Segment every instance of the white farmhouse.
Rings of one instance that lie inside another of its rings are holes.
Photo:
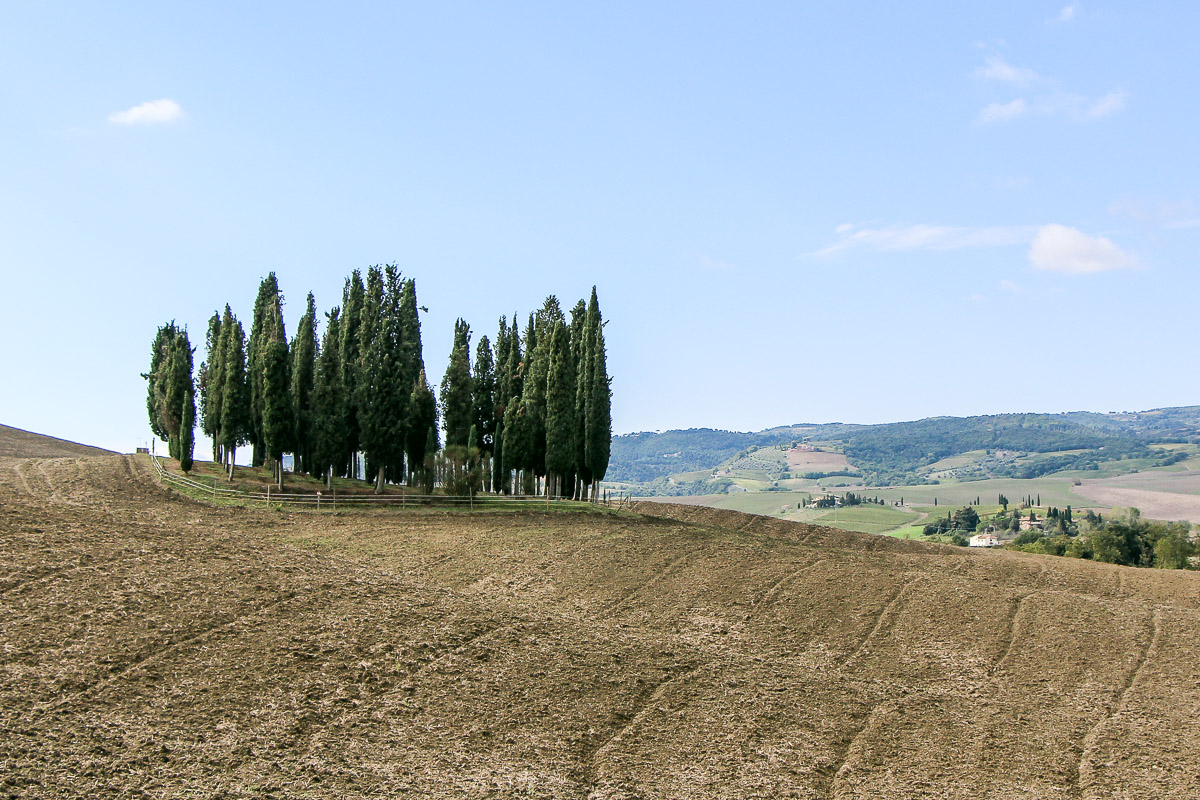
[[[994,547],[1000,544],[998,537],[990,533],[981,533],[969,538],[969,546],[974,547]]]

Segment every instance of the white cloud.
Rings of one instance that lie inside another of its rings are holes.
[[[174,122],[182,117],[183,111],[179,104],[173,100],[164,98],[157,100],[144,102],[125,110],[111,113],[108,117],[108,121],[113,124],[124,125],[157,124],[164,124]]]
[[[1002,290],[1017,296],[1023,295],[1026,291],[1014,282],[1006,279],[1000,281],[999,286]]]
[[[984,227],[948,226],[918,224],[909,226],[892,226],[880,228],[869,228],[850,225],[839,225],[836,231],[840,240],[818,251],[813,255],[829,255],[852,249],[865,249],[881,251],[931,250],[944,251],[968,248],[982,248],[1026,243],[1035,229],[1029,227],[988,226]]]
[[[986,59],[987,65],[977,69],[977,74],[983,78],[1024,85],[1038,81],[1042,78],[1036,71],[1026,68],[1015,67],[1007,63],[1002,57],[994,55]]]
[[[1061,10],[1057,19],[1060,22],[1070,22],[1075,16],[1077,9],[1076,5],[1072,4],[1065,7]]]
[[[1023,98],[1018,98],[1008,103],[991,103],[980,111],[977,121],[981,124],[1009,120],[1022,116],[1028,112],[1028,105]]]
[[[1137,259],[1103,236],[1089,236],[1074,228],[1057,224],[1049,224],[1041,227],[1034,238],[1029,251],[1029,258],[1035,267],[1042,270],[1062,272],[1070,274],[1082,274],[1134,267],[1138,265]]]
[[[1126,96],[1123,91],[1117,90],[1110,93],[1092,103],[1086,113],[1086,117],[1093,119],[1104,117],[1124,109]]]
[[[717,272],[728,272],[737,270],[735,266],[727,262],[718,259],[714,259],[704,254],[698,254],[701,266],[710,271]]]

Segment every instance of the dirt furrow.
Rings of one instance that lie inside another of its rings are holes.
[[[643,722],[648,715],[658,708],[657,704],[670,688],[690,678],[701,666],[697,665],[687,667],[680,672],[661,682],[640,704],[637,710],[625,725],[619,728],[596,748],[588,760],[591,767],[593,790],[600,781],[600,771],[604,760],[613,749],[623,743],[628,736]]]
[[[1162,630],[1161,613],[1159,608],[1155,607],[1151,613],[1152,633],[1146,648],[1141,653],[1133,669],[1129,671],[1123,683],[1118,689],[1115,699],[1109,712],[1094,724],[1082,741],[1080,754],[1077,767],[1077,777],[1076,792],[1082,798],[1087,788],[1091,784],[1095,769],[1088,755],[1095,747],[1098,738],[1111,721],[1125,709],[1129,693],[1134,689],[1146,664],[1157,655]]]
[[[874,636],[880,632],[889,621],[895,610],[901,602],[904,595],[919,579],[915,578],[904,583],[896,592],[889,602],[880,613],[873,627],[860,642],[851,655],[842,662],[842,667],[848,667],[865,649]]]
[[[203,641],[244,621],[296,598],[298,595],[289,593],[273,601],[261,605],[247,612],[236,616],[226,622],[204,628],[191,635],[160,645],[145,655],[112,672],[105,678],[68,695],[63,696],[52,702],[34,706],[34,712],[49,713],[102,690],[119,681],[127,675],[150,665],[167,655],[183,647]]]

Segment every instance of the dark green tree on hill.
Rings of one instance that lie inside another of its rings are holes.
[[[307,296],[305,312],[298,325],[290,350],[290,392],[294,427],[292,436],[295,471],[319,475],[325,470],[312,464],[313,429],[313,393],[315,384],[317,355],[319,351],[315,300],[311,291]]]
[[[316,364],[312,400],[312,443],[310,473],[324,475],[327,489],[331,488],[335,472],[342,473],[348,461],[347,444],[347,411],[342,382],[343,378],[340,343],[341,335],[340,308],[334,307],[326,316],[327,320],[323,339]]]
[[[362,316],[365,300],[365,289],[360,270],[355,270],[346,281],[343,293],[342,313],[340,317],[339,360],[342,369],[341,396],[345,414],[344,419],[345,446],[342,452],[347,460],[338,470],[339,474],[352,478],[358,478],[358,453],[360,449],[359,393],[358,384],[362,354],[361,345]]]
[[[220,345],[222,374],[221,383],[222,390],[220,426],[218,436],[230,481],[234,477],[237,447],[249,442],[251,433],[250,393],[247,377],[246,352],[246,338],[242,325],[232,314],[227,304],[222,321]]]
[[[173,321],[158,329],[153,343],[150,370],[142,375],[148,382],[147,406],[151,428],[155,435],[168,443],[168,452],[171,458],[179,459],[190,471],[196,418],[195,399],[195,385],[193,379],[193,349],[190,345],[186,329],[178,328]]]
[[[206,336],[206,348],[207,358],[201,365],[198,376],[199,398],[199,408],[202,432],[211,438],[213,449],[213,461],[219,464],[222,460],[219,432],[220,428],[221,411],[223,368],[220,358],[221,354],[221,326],[222,318],[219,313],[215,313],[209,320]]]
[[[469,359],[470,329],[465,321],[459,319],[455,321],[454,335],[449,364],[441,383],[440,404],[442,412],[446,447],[465,447],[469,444],[468,439],[474,419],[473,386]]]

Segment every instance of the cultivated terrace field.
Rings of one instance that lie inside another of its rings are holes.
[[[1200,792],[1200,573],[1125,568],[1070,559],[935,546],[700,507],[647,503],[644,514],[572,507],[516,512],[383,511],[330,514],[208,507],[158,485],[146,456],[0,458],[0,797],[547,798],[1196,798]]]

